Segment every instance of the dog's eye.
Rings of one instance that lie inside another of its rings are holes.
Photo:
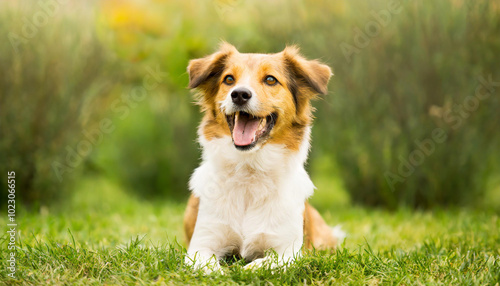
[[[233,76],[232,75],[228,75],[224,78],[223,82],[228,85],[232,85],[235,81]]]
[[[266,75],[265,82],[266,84],[272,86],[278,83],[277,79],[275,77],[268,75],[267,77]]]

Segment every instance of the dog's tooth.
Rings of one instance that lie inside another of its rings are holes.
[[[261,120],[259,126],[259,130],[263,130],[265,127],[266,119],[264,118],[262,119]]]

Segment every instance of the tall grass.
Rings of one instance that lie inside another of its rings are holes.
[[[488,90],[483,87],[480,92],[488,95],[483,99],[478,99],[477,89],[490,77],[496,82],[500,82],[500,66],[494,63],[499,61],[500,43],[495,35],[500,34],[500,11],[498,6],[489,1],[458,3],[454,1],[440,1],[426,4],[419,2],[403,3],[401,14],[394,14],[393,18],[377,37],[372,38],[369,45],[353,56],[351,64],[342,61],[334,65],[337,76],[334,81],[334,92],[331,103],[319,106],[316,137],[318,146],[336,161],[346,188],[355,202],[392,208],[402,205],[425,208],[437,206],[481,204],[489,178],[497,176],[500,170],[499,135],[498,130],[500,119],[500,88]],[[356,24],[360,27],[374,16],[369,16],[365,20],[358,19]],[[376,13],[388,8],[380,6],[369,8]],[[338,42],[328,40],[327,47],[338,46]],[[335,60],[342,58],[336,53]],[[435,141],[434,134],[440,134]]]
[[[53,6],[49,13],[39,6],[22,1],[18,2],[0,4],[0,35],[6,36],[0,44],[0,121],[2,126],[0,131],[0,181],[5,187],[8,171],[15,171],[18,202],[24,202],[28,204],[46,204],[63,197],[71,191],[69,184],[73,175],[81,169],[68,166],[66,159],[68,147],[74,149],[79,140],[83,138],[82,131],[95,123],[94,117],[100,112],[99,106],[109,97],[110,91],[120,78],[116,73],[117,67],[112,57],[98,41],[92,25],[92,11],[85,6],[69,3],[69,7]],[[53,168],[56,161],[68,167],[58,175]],[[6,197],[6,188],[1,188],[1,196]],[[43,15],[46,21],[38,20],[36,15]]]

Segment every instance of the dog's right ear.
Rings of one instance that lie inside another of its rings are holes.
[[[234,53],[238,53],[235,47],[223,41],[220,46],[219,51],[211,55],[199,59],[195,59],[190,61],[187,69],[189,76],[189,83],[188,87],[192,89],[203,86],[205,84],[217,79],[220,75],[224,69],[226,60],[230,55]]]
[[[283,53],[285,61],[297,85],[305,87],[308,91],[308,95],[323,94],[327,94],[327,90],[329,79],[333,75],[330,67],[315,60],[307,60],[302,56],[300,55],[299,50],[296,46],[289,46],[284,49]]]

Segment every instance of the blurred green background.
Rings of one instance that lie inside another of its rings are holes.
[[[352,204],[393,209],[402,207],[419,209],[457,207],[500,210],[500,2],[480,0],[402,1],[321,0],[265,1],[172,1],[162,0],[140,1],[1,1],[0,6],[0,124],[0,181],[6,187],[7,171],[15,171],[18,202],[35,209],[60,205],[73,196],[78,184],[90,177],[112,181],[139,199],[183,201],[188,196],[187,183],[201,156],[195,133],[201,115],[188,89],[187,61],[214,52],[221,39],[230,42],[242,52],[279,52],[288,44],[297,44],[307,58],[317,58],[331,66],[334,72],[327,95],[313,103],[316,108],[312,150],[307,168],[318,188],[312,202],[322,210]],[[7,196],[7,188],[1,188],[2,208]]]

